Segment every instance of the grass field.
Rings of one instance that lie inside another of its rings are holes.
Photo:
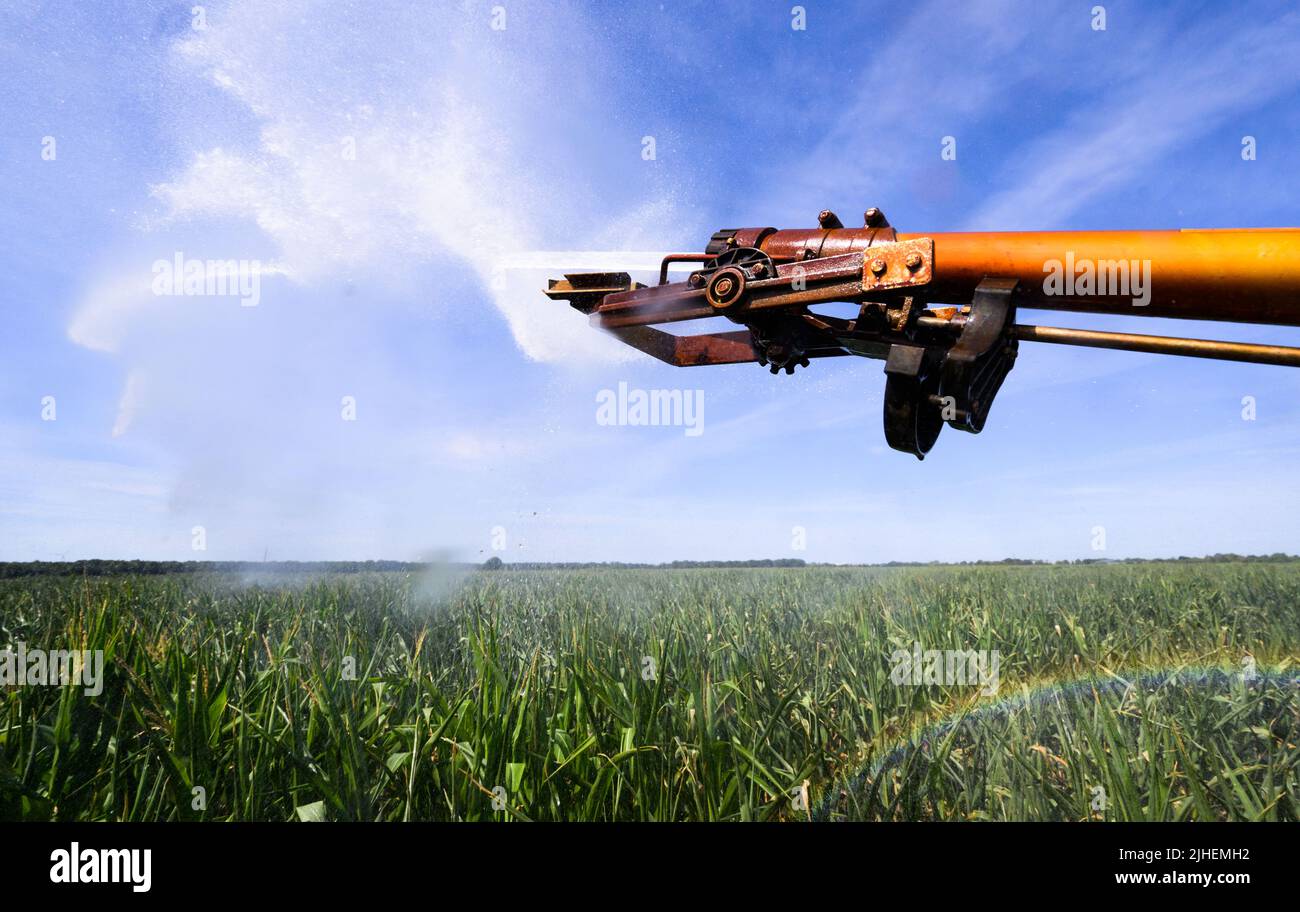
[[[10,686],[0,695],[0,818],[40,820],[807,820],[811,819],[1290,820],[1300,819],[1300,564],[1170,564],[1096,566],[849,569],[494,571],[437,580],[397,573],[251,581],[234,575],[20,579],[0,582],[0,645],[104,650],[103,693],[88,697],[81,687]],[[921,648],[997,651],[999,687],[897,681],[895,654]]]

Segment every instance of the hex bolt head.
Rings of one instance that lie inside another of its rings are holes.
[[[918,252],[912,252],[907,255],[906,260],[907,267],[912,270],[917,270],[923,265],[923,257]]]
[[[887,271],[887,264],[882,258],[875,258],[870,265],[870,269],[873,274],[877,276],[881,276]]]

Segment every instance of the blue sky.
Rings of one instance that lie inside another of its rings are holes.
[[[679,371],[626,351],[539,293],[549,275],[599,264],[645,266],[667,250],[698,250],[719,226],[807,227],[828,206],[849,220],[874,204],[903,231],[1296,226],[1300,140],[1300,15],[1289,3],[1106,3],[1106,30],[1092,29],[1092,3],[805,4],[806,30],[792,30],[791,3],[206,3],[198,30],[190,3],[51,4],[6,0],[0,11],[0,559],[413,559],[437,553],[475,560],[646,560],[795,557],[819,561],[1112,557],[1300,550],[1294,468],[1300,444],[1300,375],[1288,369],[1026,345],[981,436],[946,432],[923,464],[883,445],[880,362],[842,358],[776,379],[755,365]],[[633,388],[704,390],[704,432],[597,424],[596,396],[623,381]],[[155,296],[151,264],[175,257],[261,263],[258,306],[227,296]],[[1032,314],[1047,323],[1300,344],[1296,330]],[[941,137],[957,137],[957,161],[940,160]],[[1257,160],[1241,159],[1245,135],[1257,138]],[[1256,420],[1242,420],[1242,397],[1255,396]],[[493,29],[493,5],[505,7],[505,30]]]

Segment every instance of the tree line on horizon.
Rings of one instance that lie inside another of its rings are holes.
[[[1233,553],[1219,553],[1202,557],[1108,559],[1096,558],[1056,561],[1010,558],[993,561],[893,561],[870,564],[833,564],[811,563],[795,558],[740,560],[679,560],[661,563],[611,562],[504,562],[496,556],[482,563],[455,562],[445,565],[467,571],[530,570],[651,569],[735,569],[829,567],[1019,566],[1048,566],[1165,563],[1275,563],[1296,561],[1299,557],[1279,552],[1268,555],[1240,555]],[[71,561],[0,562],[0,579],[66,575],[104,576],[111,575],[157,575],[193,573],[292,574],[403,572],[421,572],[432,566],[428,563],[387,560],[348,561],[283,561],[261,562],[229,561],[159,561],[104,559]]]

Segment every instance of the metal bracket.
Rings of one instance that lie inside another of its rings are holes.
[[[670,365],[682,367],[753,362],[757,360],[749,331],[678,336],[647,326],[632,326],[608,330],[620,341]]]
[[[566,274],[563,280],[550,279],[545,294],[553,300],[567,300],[573,308],[585,314],[590,314],[600,306],[608,294],[623,292],[631,292],[646,288],[643,284],[633,281],[628,273],[624,272],[610,273],[578,273]]]
[[[862,290],[865,294],[926,285],[933,279],[934,255],[934,241],[930,238],[919,238],[869,247],[863,251],[863,269]]]
[[[1003,381],[1014,365],[1018,352],[1018,342],[1010,333],[1015,321],[1015,296],[1018,284],[1016,279],[984,278],[976,289],[959,338],[946,354],[941,372],[940,399],[951,399],[955,406],[952,417],[944,417],[952,428],[971,433],[982,432],[991,405]]]
[[[1014,297],[1018,285],[1015,279],[987,278],[976,289],[968,313],[962,318],[960,335],[950,346],[895,343],[890,347],[885,365],[886,383],[884,418],[886,440],[892,448],[923,458],[938,438],[945,422],[956,429],[975,434],[983,429],[992,402],[1014,363],[1018,344],[1012,333],[1015,312]]]

